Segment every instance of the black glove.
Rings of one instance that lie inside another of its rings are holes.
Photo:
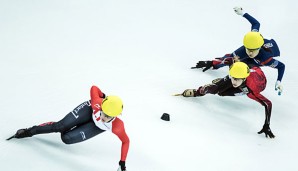
[[[212,61],[200,61],[195,65],[197,66],[190,68],[192,69],[199,68],[203,68],[203,72],[204,72],[212,67],[213,67]]]
[[[118,170],[121,168],[121,171],[126,171],[125,161],[121,161],[120,159],[119,164],[120,166]]]
[[[272,133],[270,128],[269,125],[270,124],[264,124],[262,130],[257,133],[260,134],[265,133],[266,137],[270,136],[268,137],[270,138],[274,138],[275,137],[273,133]]]

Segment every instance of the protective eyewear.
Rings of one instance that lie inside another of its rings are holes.
[[[246,48],[247,51],[252,52],[260,50],[260,48],[254,49],[250,49]]]
[[[229,78],[234,80],[237,81],[243,80],[244,82],[245,78],[236,78],[229,75]]]
[[[101,110],[101,115],[107,118],[107,119],[111,119],[115,117],[112,117],[106,114],[102,111]]]

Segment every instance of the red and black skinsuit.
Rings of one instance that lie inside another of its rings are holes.
[[[234,88],[232,84],[231,79],[229,76],[227,76],[223,78],[212,81],[212,84],[208,84],[204,86],[199,87],[197,91],[196,92],[196,96],[202,96],[206,94],[217,94],[221,96],[232,96],[245,95],[245,94],[250,98],[258,102],[263,106],[265,107],[265,117],[266,115],[265,124],[269,125],[271,116],[272,105],[271,101],[262,95],[261,93],[266,87],[266,78],[262,70],[258,67],[254,67],[250,69],[250,74],[243,83],[243,84],[236,88]]]
[[[106,123],[102,122],[100,118],[101,112],[102,111],[101,106],[102,102],[106,95],[96,86],[92,86],[90,90],[90,94],[91,100],[86,101],[82,103],[66,115],[64,118],[57,122],[48,122],[40,125],[34,126],[28,129],[29,133],[29,136],[40,134],[44,134],[48,133],[59,132],[61,133],[61,140],[66,144],[72,144],[82,142],[87,140],[93,137],[106,131],[111,132],[116,135],[122,141],[120,161],[125,161],[128,153],[130,141],[128,136],[125,130],[123,121],[119,118],[115,117],[110,121]]]

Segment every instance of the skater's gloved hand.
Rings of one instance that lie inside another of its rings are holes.
[[[276,81],[275,88],[276,91],[278,91],[278,95],[282,95],[281,94],[283,90],[283,86],[282,86],[280,81],[278,81],[280,80]]]
[[[274,138],[275,137],[273,133],[272,133],[270,128],[269,125],[270,124],[264,124],[262,130],[257,133],[260,134],[265,133],[265,136],[268,137],[269,135],[269,138]]]
[[[212,67],[213,67],[212,61],[199,61],[196,65],[196,66],[191,68],[191,69],[202,68],[203,68],[203,72],[204,72]]]
[[[182,94],[182,96],[187,97],[196,97],[196,89],[186,89]]]
[[[126,170],[125,161],[121,161],[120,159],[119,163],[119,167],[117,171],[128,171]]]
[[[240,6],[236,7],[233,8],[235,13],[242,16],[245,14],[244,9],[243,11],[242,7],[238,7]]]

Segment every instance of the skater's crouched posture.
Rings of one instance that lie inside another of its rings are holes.
[[[129,139],[125,131],[124,125],[122,120],[116,117],[122,113],[123,105],[122,100],[117,96],[106,96],[97,86],[92,86],[90,92],[91,100],[84,102],[78,106],[61,120],[57,122],[49,122],[36,126],[26,129],[19,129],[13,138],[21,138],[30,137],[34,135],[41,134],[56,132],[60,132],[62,141],[66,144],[72,144],[81,142],[91,138],[105,131],[110,131],[119,137],[122,142],[121,157],[119,163],[119,167],[118,171],[126,171],[125,161],[126,159],[129,147]]]
[[[266,85],[266,78],[262,70],[258,67],[253,67],[249,69],[248,65],[242,62],[236,62],[229,68],[229,75],[223,78],[219,79],[213,80],[211,84],[206,84],[208,85],[201,86],[197,89],[187,89],[181,94],[185,97],[190,97],[203,96],[207,94],[217,94],[221,96],[229,96],[246,95],[250,98],[258,102],[265,107],[265,122],[261,131],[257,132],[260,134],[265,132],[266,137],[274,138],[275,137],[271,130],[269,126],[270,124],[272,105],[271,101],[269,100],[260,93],[265,89]]]

